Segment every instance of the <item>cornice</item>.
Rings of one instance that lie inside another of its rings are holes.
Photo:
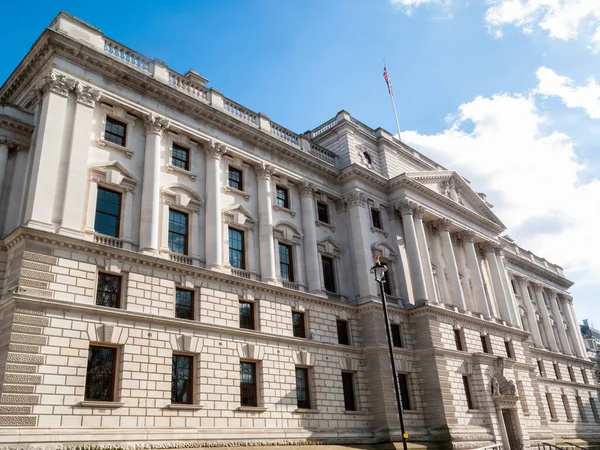
[[[6,129],[13,130],[19,134],[30,135],[34,132],[34,126],[25,123],[15,118],[5,115],[0,115],[0,128],[4,128]]]
[[[352,179],[361,179],[371,186],[386,192],[388,189],[389,180],[373,171],[354,163],[340,171],[338,178],[338,182],[342,183]]]
[[[505,258],[513,265],[529,270],[534,273],[537,273],[546,278],[568,289],[574,285],[574,282],[544,267],[542,267],[527,259],[510,251],[505,250],[504,253]],[[520,274],[520,272],[515,271],[515,272]]]
[[[579,358],[575,356],[571,356],[560,353],[549,351],[551,350],[542,349],[532,346],[531,346],[529,350],[532,356],[532,357],[536,357],[532,355],[538,355],[542,357],[546,360],[554,360],[569,361],[581,365],[585,365],[591,368],[595,366],[594,362],[590,361],[586,358]]]

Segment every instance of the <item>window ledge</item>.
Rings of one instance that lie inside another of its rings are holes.
[[[276,211],[281,211],[289,214],[293,217],[297,216],[296,215],[296,212],[288,208],[282,207],[275,205],[273,205],[273,210]]]
[[[119,408],[124,406],[123,402],[101,401],[87,400],[89,401],[82,401],[77,405],[82,407],[101,408],[107,408],[114,409]]]
[[[552,422],[559,422],[559,419],[557,418],[553,418],[549,420]]]
[[[98,139],[97,142],[98,147],[103,148],[106,146],[113,148],[122,152],[125,153],[127,158],[131,159],[134,153],[133,150],[132,150],[128,148],[104,139]]]
[[[478,408],[471,408],[473,409],[469,409],[468,408],[467,413],[477,413],[482,412],[482,410]]]
[[[390,234],[382,229],[374,227],[371,227],[371,231],[374,233],[376,232],[381,234],[385,236],[386,238]]]
[[[335,232],[336,229],[337,228],[332,225],[328,223],[317,220],[316,222],[315,220],[315,225],[318,227],[323,227],[328,228],[333,232]]]
[[[197,178],[197,174],[194,173],[188,170],[180,168],[180,167],[172,165],[173,164],[168,164],[166,168],[167,172],[170,173],[176,172],[180,173],[189,177],[191,181],[195,181]]]
[[[245,412],[260,413],[267,411],[267,407],[244,406],[238,406],[237,411]]]
[[[185,404],[171,403],[166,406],[166,408],[176,410],[187,410],[194,411],[203,409],[204,405],[196,404]]]
[[[345,409],[344,414],[349,415],[365,415],[368,413],[364,411],[352,411],[346,410]]]
[[[252,196],[248,193],[237,189],[227,185],[227,186],[224,187],[224,192],[228,194],[233,193],[242,196],[248,202],[251,197]]]
[[[292,413],[303,414],[316,414],[320,413],[320,411],[316,409],[310,409],[300,408],[295,409],[297,410],[292,411]]]

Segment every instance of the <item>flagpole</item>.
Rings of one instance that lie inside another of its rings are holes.
[[[400,128],[396,109],[394,100],[393,91],[391,84],[391,81],[388,74],[387,73],[386,63],[384,58],[383,63],[384,61],[384,78],[388,86],[388,92],[389,92],[393,110],[398,134],[398,138],[401,142],[401,139]]]
[[[393,94],[390,94],[391,101],[395,118],[398,134],[398,138],[400,142],[401,140],[400,128],[397,114],[395,105],[394,98]]]

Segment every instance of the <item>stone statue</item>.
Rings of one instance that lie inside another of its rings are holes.
[[[513,380],[509,380],[509,394],[514,396],[517,395],[517,392],[515,384]]]
[[[498,395],[500,394],[499,385],[498,379],[496,377],[492,377],[491,381],[492,385],[492,395]]]

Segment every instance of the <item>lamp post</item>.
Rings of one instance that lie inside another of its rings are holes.
[[[379,284],[384,316],[385,328],[387,337],[388,347],[392,371],[397,406],[402,436],[403,449],[407,450],[407,441],[408,435],[405,431],[402,402],[398,382],[398,377],[395,363],[389,319],[387,309],[386,297],[384,289],[385,277],[385,272],[388,270],[386,265],[382,264],[378,255],[375,259],[375,264],[370,270],[371,273],[375,275],[375,281]]]

